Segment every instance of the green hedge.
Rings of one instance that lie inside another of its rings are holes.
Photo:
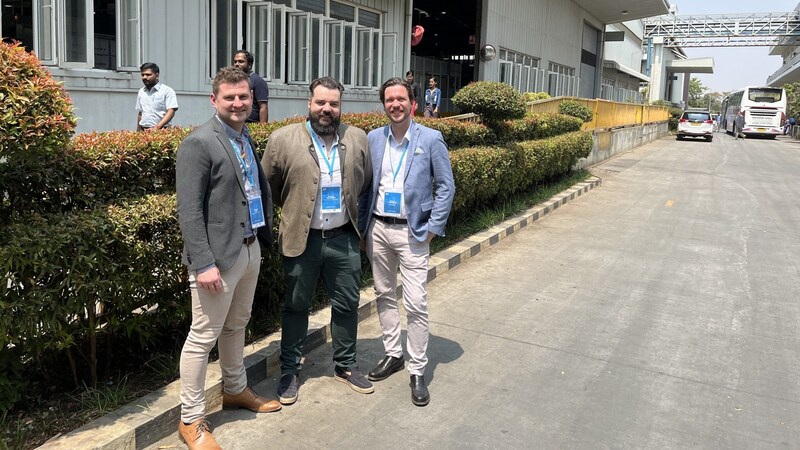
[[[549,113],[527,113],[524,118],[520,119],[501,122],[494,125],[494,131],[498,142],[517,142],[521,141],[547,138],[563,134],[580,130],[583,123],[580,119],[568,115]]]
[[[478,81],[473,82],[462,88],[451,98],[452,102],[463,112],[469,112],[481,115],[482,119],[488,123],[494,123],[506,120],[522,118],[525,114],[526,108],[522,95],[509,84],[492,81]]]
[[[592,133],[586,132],[574,132],[548,139],[526,141],[503,148],[482,147],[461,149],[450,153],[457,190],[453,205],[453,214],[457,215],[460,211],[467,211],[485,204],[507,198],[514,193],[525,189],[538,182],[544,181],[569,172],[570,168],[581,158],[589,155],[593,145]]]
[[[77,136],[61,161],[42,165],[42,177],[61,180],[49,204],[56,204],[51,212],[13,210],[13,220],[0,229],[0,308],[0,323],[6,332],[0,336],[0,411],[6,410],[24,397],[27,384],[32,380],[48,379],[64,383],[96,382],[104,361],[97,351],[100,342],[113,342],[115,336],[143,347],[187,327],[190,307],[186,269],[180,264],[181,242],[174,192],[174,152],[187,130],[176,129],[143,133],[117,132]],[[592,145],[591,133],[575,132],[550,138],[494,147],[482,146],[498,138],[493,131],[482,125],[432,119],[420,121],[443,131],[446,140],[478,144],[450,151],[457,188],[452,215],[457,215],[525,188],[533,183],[567,172],[577,159],[588,154]],[[253,321],[278,318],[285,284],[280,256],[273,248],[265,252],[253,310]],[[507,137],[540,136],[577,126],[574,119],[556,115],[530,115],[501,134]],[[263,146],[271,132],[302,117],[251,128],[258,146]],[[383,125],[382,114],[348,115],[348,122],[368,129]],[[73,372],[69,377],[43,362],[68,359]],[[58,202],[69,199],[72,210],[63,211]],[[47,191],[35,191],[31,197],[44,197]],[[281,213],[278,209],[275,222],[277,228]]]

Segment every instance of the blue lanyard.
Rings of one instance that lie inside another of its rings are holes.
[[[338,148],[338,145],[333,145],[332,156],[330,160],[328,159],[323,150],[323,145],[318,139],[316,133],[314,133],[310,126],[310,122],[306,121],[307,128],[311,136],[317,150],[321,156],[324,160],[329,171],[329,176],[333,176],[334,169],[334,165]]]
[[[406,142],[402,153],[399,161],[396,167],[393,172],[393,185],[396,180],[397,175],[399,174],[399,171],[403,164],[404,158],[408,149],[410,142]],[[390,149],[390,165],[391,163],[391,156],[394,149],[391,144],[392,143],[388,141]],[[386,139],[389,141],[389,138]]]
[[[252,154],[252,150],[247,139],[243,139],[241,151],[238,146],[237,141],[229,137],[229,140],[236,151],[235,152],[238,160],[243,171],[249,182],[252,189],[256,189],[253,167],[252,165],[254,158]],[[248,160],[244,161],[243,154]],[[249,165],[247,161],[250,161]]]

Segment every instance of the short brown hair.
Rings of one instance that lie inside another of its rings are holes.
[[[219,71],[215,76],[212,85],[212,91],[215,95],[218,94],[220,84],[237,84],[243,81],[247,82],[249,87],[251,88],[250,80],[250,76],[240,69],[233,66],[229,66],[221,69]]]
[[[385,90],[390,87],[399,85],[404,87],[407,91],[409,99],[412,103],[415,99],[412,87],[407,81],[398,77],[394,77],[385,81],[381,87],[379,94],[381,103],[385,102]]]

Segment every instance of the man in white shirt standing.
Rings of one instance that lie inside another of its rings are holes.
[[[140,66],[140,73],[144,86],[139,90],[136,103],[137,117],[137,130],[142,131],[152,129],[160,129],[169,125],[179,107],[174,89],[159,82],[160,70],[156,63],[146,62]]]

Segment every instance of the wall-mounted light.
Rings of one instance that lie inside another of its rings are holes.
[[[622,10],[622,15],[628,15],[629,13],[629,11],[627,10]]]

